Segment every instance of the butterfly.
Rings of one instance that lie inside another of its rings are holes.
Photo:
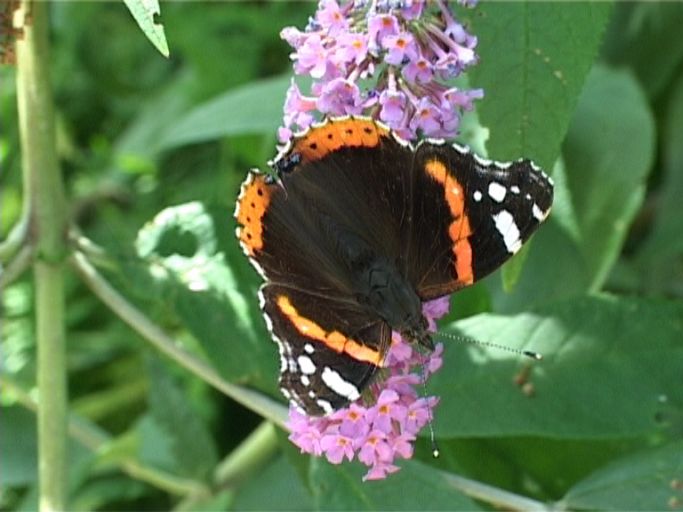
[[[294,137],[272,164],[273,174],[251,170],[242,186],[236,208],[237,238],[249,259],[265,280],[259,294],[265,320],[279,349],[281,363],[279,386],[291,403],[310,415],[326,415],[358,399],[385,359],[393,330],[404,338],[429,349],[433,347],[421,303],[456,292],[496,270],[516,252],[548,216],[553,200],[553,181],[529,159],[503,163],[482,159],[463,147],[429,139],[412,147],[379,122],[359,117],[331,118]]]

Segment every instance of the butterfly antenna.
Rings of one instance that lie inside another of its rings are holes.
[[[435,334],[436,337],[440,337],[452,339],[456,341],[479,345],[484,347],[493,348],[520,355],[536,360],[542,360],[543,358],[542,354],[534,351],[517,349],[515,348],[491,342],[477,340],[469,337],[440,332]]]
[[[428,425],[430,436],[430,441],[432,450],[432,454],[434,458],[438,458],[440,454],[436,441],[435,436],[433,425],[433,421],[432,410],[428,406]],[[422,359],[422,373],[421,371],[420,376],[423,392],[423,396],[427,402],[426,375],[427,359]],[[420,353],[420,358],[427,357],[424,353]]]

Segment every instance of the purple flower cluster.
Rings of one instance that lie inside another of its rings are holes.
[[[285,28],[280,35],[296,50],[292,54],[295,74],[313,77],[310,95],[304,95],[293,80],[285,102],[284,126],[279,129],[279,140],[284,143],[297,131],[307,128],[318,116],[365,115],[381,120],[406,140],[415,140],[419,135],[450,138],[457,134],[461,111],[472,109],[472,101],[483,96],[482,89],[462,90],[447,83],[477,60],[474,49],[478,41],[454,17],[445,0],[320,0],[317,12],[303,32],[293,27]],[[460,0],[461,4],[472,5],[474,1]]]
[[[309,417],[291,406],[287,425],[291,432],[289,439],[304,452],[318,456],[324,455],[330,463],[339,464],[345,459],[352,460],[357,457],[359,461],[370,468],[363,480],[381,479],[401,469],[393,463],[396,458],[409,459],[413,453],[413,444],[419,432],[433,417],[433,410],[438,402],[438,398],[421,396],[420,392],[427,378],[441,367],[443,344],[437,344],[433,353],[425,355],[416,350],[414,345],[403,340],[398,334],[394,333],[392,343],[384,364],[386,377],[375,381],[369,388],[370,397],[367,404],[356,402],[327,416],[321,417]],[[435,319],[444,315],[449,309],[449,296],[423,304],[423,313],[428,320],[431,330],[435,328]]]

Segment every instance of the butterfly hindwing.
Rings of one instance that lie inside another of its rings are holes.
[[[282,393],[301,409],[313,415],[327,414],[359,398],[360,394],[381,364],[390,342],[391,331],[386,323],[355,305],[352,301],[344,301],[315,295],[282,285],[268,284],[261,289],[262,307],[273,336],[279,347],[281,363],[280,386]]]

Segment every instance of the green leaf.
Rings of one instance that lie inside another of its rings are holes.
[[[162,424],[150,412],[141,417],[136,423],[133,430],[130,435],[134,443],[134,452],[129,455],[135,457],[143,464],[162,469],[172,473],[178,472],[179,466],[174,450],[174,434],[168,430],[167,426]],[[125,446],[125,440],[122,447],[121,456],[126,457]]]
[[[536,235],[522,276],[511,294],[498,293],[494,300],[496,309],[510,311],[555,299],[601,289],[623,246],[628,228],[642,203],[655,149],[655,130],[652,115],[643,92],[630,74],[596,66],[590,74],[579,102],[563,148],[565,163],[554,168],[556,203],[549,220]]]
[[[642,90],[628,73],[597,66],[592,72],[578,108],[564,147],[569,188],[581,232],[580,250],[591,277],[588,290],[597,290],[602,286],[609,270],[619,255],[629,227],[644,200],[646,179],[652,167],[655,150],[655,131],[654,120]]]
[[[216,447],[210,433],[198,414],[189,403],[188,398],[179,388],[167,372],[160,361],[150,358],[148,367],[150,376],[150,392],[149,397],[151,413],[156,422],[171,440],[171,445],[175,459],[178,464],[177,472],[192,477],[203,479],[208,478],[210,472],[218,461]]]
[[[584,298],[540,307],[533,312],[511,316],[485,314],[458,322],[445,331],[460,333],[485,343],[490,342],[521,349],[540,351],[545,359],[532,362],[496,349],[479,346],[447,346],[444,358],[444,367],[428,384],[429,392],[441,397],[434,424],[437,433],[443,437],[536,435],[567,439],[604,439],[666,432],[666,428],[680,424],[683,417],[683,344],[683,303],[602,296]],[[514,383],[519,377],[528,382],[527,388]]]
[[[143,32],[149,40],[157,49],[160,53],[166,57],[170,55],[167,42],[165,36],[164,29],[162,24],[155,23],[154,16],[160,16],[160,8],[158,0],[124,0],[124,2]]]
[[[117,476],[103,476],[98,479],[88,482],[71,497],[69,505],[69,509],[73,511],[89,511],[106,509],[107,504],[131,501],[141,498],[148,492],[148,489],[143,483],[127,477],[115,475]]]
[[[274,390],[275,383],[277,356],[258,309],[255,272],[251,270],[234,237],[234,225],[230,219],[230,213],[223,208],[210,209],[199,202],[193,202],[163,210],[140,230],[136,243],[138,254],[149,264],[149,273],[164,298],[175,311],[180,321],[196,338],[211,364],[229,380],[248,382],[263,389]]]
[[[186,144],[208,141],[228,136],[255,133],[273,133],[282,120],[282,106],[290,80],[289,74],[255,82],[231,90],[194,108],[162,134],[160,145],[166,149]]]
[[[317,510],[482,510],[476,503],[453,488],[447,479],[447,474],[416,461],[400,461],[401,470],[385,480],[363,482],[362,478],[368,468],[357,463],[351,464],[332,465],[322,458],[314,458],[311,465],[311,483]]]
[[[478,14],[473,21],[473,31],[479,39],[478,51],[481,61],[470,73],[473,85],[484,89],[485,97],[478,105],[477,110],[482,124],[490,129],[488,152],[494,158],[512,160],[522,156],[530,158],[549,171],[557,158],[582,86],[596,55],[603,31],[611,11],[611,3],[519,2],[485,2],[478,6]],[[508,263],[502,270],[503,288],[509,293],[519,279],[528,254],[527,248]]]
[[[490,138],[487,145],[490,155],[498,159],[514,159],[523,156],[532,158],[545,168],[550,169],[558,156],[575,105],[587,74],[593,63],[611,8],[611,3],[521,2],[483,2],[477,7],[478,15],[473,20],[473,31],[480,41],[477,49],[481,61],[470,73],[473,86],[482,87],[486,96],[478,105],[478,111],[482,124],[490,129]]]
[[[558,508],[569,510],[585,509],[594,510],[666,510],[680,508],[670,504],[683,502],[683,442],[679,441],[618,459],[594,473],[573,487],[566,495]]]
[[[516,492],[546,502],[564,495],[573,483],[577,482],[616,458],[643,448],[647,444],[640,439],[594,440],[551,439],[546,437],[522,437],[460,438],[438,439],[440,458],[433,460],[440,468],[460,474],[465,474],[472,479],[485,482],[489,485]],[[426,438],[418,446],[425,450],[421,452],[423,461],[430,456],[430,444]]]
[[[265,510],[298,511],[313,510],[313,503],[311,497],[303,484],[285,457],[281,456],[261,472],[258,478],[253,479],[241,488],[235,499],[233,509],[242,511],[255,510],[253,511]],[[265,488],[268,492],[264,493]]]

